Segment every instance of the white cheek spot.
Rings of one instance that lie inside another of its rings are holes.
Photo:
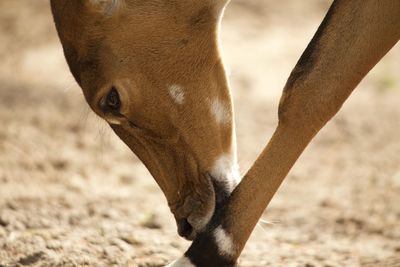
[[[182,87],[178,85],[171,85],[169,88],[169,93],[172,98],[175,102],[176,103],[181,105],[182,104],[183,104],[185,97],[184,91]]]
[[[230,188],[228,188],[231,193],[240,181],[239,167],[238,166],[236,156],[235,154],[225,153],[220,156],[215,162],[211,172],[212,177],[218,181],[227,181]]]
[[[234,252],[234,247],[232,239],[222,227],[223,226],[220,226],[215,229],[214,234],[217,246],[218,246],[219,252],[222,255],[232,255]]]
[[[166,266],[167,267],[195,267],[192,263],[187,257],[183,256],[183,257],[177,260]]]
[[[214,116],[217,122],[221,124],[226,124],[230,122],[231,120],[231,116],[228,107],[221,102],[220,100],[216,98],[217,99],[213,99],[211,103],[211,112]]]

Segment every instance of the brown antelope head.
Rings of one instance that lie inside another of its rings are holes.
[[[56,25],[71,72],[82,89],[87,102],[94,111],[108,122],[116,133],[145,164],[164,193],[177,222],[179,234],[191,240],[201,231],[213,215],[216,205],[229,195],[237,183],[238,175],[236,164],[236,154],[232,102],[224,69],[219,52],[218,31],[220,20],[227,0],[196,0],[192,1],[172,0],[50,0]]]

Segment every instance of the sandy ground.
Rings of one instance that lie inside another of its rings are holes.
[[[47,0],[1,0],[0,6],[0,266],[161,266],[178,257],[190,245],[176,234],[175,224],[162,194],[149,174],[140,162],[110,130],[108,126],[90,111],[67,68],[53,25]],[[396,46],[362,83],[340,112],[316,138],[293,169],[263,216],[271,224],[259,223],[240,259],[240,266],[331,266],[400,266],[400,47]],[[226,12],[222,35],[226,63],[229,68],[235,100],[239,156],[242,172],[248,168],[270,137],[277,122],[277,106],[281,90],[289,73],[316,29],[329,5],[329,1],[321,0],[302,1],[290,0],[275,1],[235,0]]]

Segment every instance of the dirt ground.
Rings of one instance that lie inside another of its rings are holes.
[[[177,236],[175,224],[161,192],[143,165],[111,131],[107,125],[90,111],[67,68],[53,24],[47,0],[1,0],[0,7],[0,266],[162,266],[181,255],[190,244]],[[307,149],[279,190],[263,217],[269,224],[260,222],[240,259],[240,266],[250,267],[269,266],[330,266],[400,266],[400,48],[398,44],[359,86],[340,112],[322,131]],[[301,1],[293,0],[234,0],[226,12],[222,36],[225,58],[228,67],[235,101],[239,157],[242,173],[249,167],[266,143],[277,123],[277,106],[281,90],[290,72],[327,10],[330,1],[320,0]]]

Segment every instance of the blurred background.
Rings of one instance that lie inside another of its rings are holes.
[[[47,0],[0,0],[0,266],[162,266],[184,252],[189,243],[178,237],[174,221],[163,195],[143,165],[111,131],[106,124],[92,113],[67,68],[55,30]],[[340,112],[321,132],[304,153],[283,184],[263,217],[268,223],[259,222],[240,260],[241,266],[400,266],[400,48],[398,44],[373,70],[353,94]],[[233,0],[227,9],[222,29],[222,36],[225,60],[229,73],[235,102],[239,157],[242,173],[246,171],[266,144],[277,123],[277,108],[281,91],[289,74],[326,13],[331,1],[321,0],[298,1],[294,0]]]

